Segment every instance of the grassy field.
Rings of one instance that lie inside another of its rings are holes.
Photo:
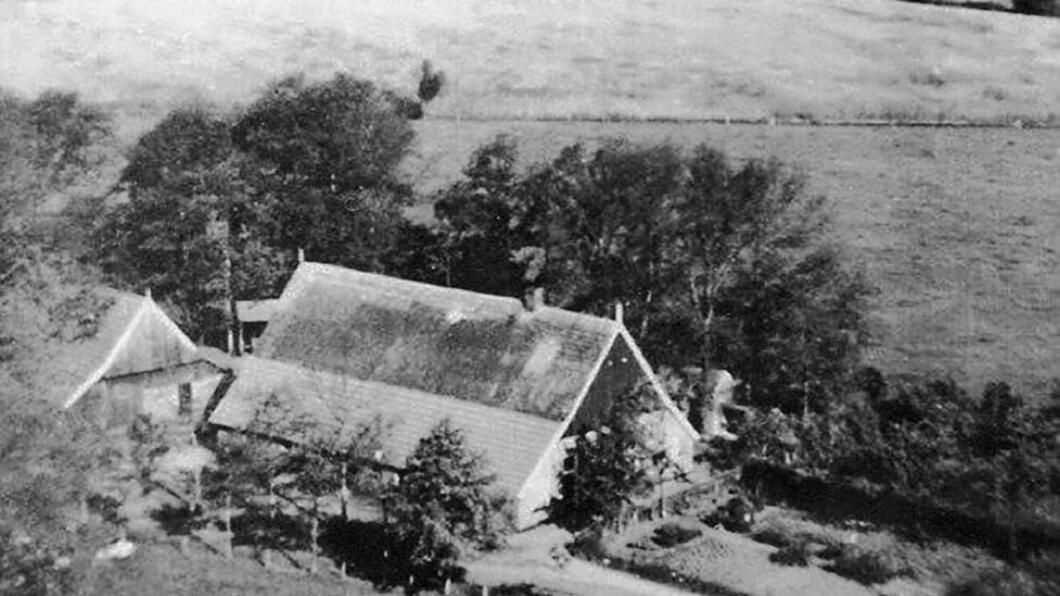
[[[1004,380],[1023,391],[1043,394],[1051,377],[1060,377],[1060,172],[1060,130],[783,127],[700,124],[421,121],[417,153],[408,165],[409,176],[426,191],[456,179],[471,150],[501,133],[510,134],[520,143],[524,163],[552,159],[565,144],[617,135],[646,143],[670,140],[687,147],[705,141],[739,159],[772,155],[800,167],[810,176],[812,190],[830,197],[835,215],[836,236],[881,291],[873,303],[872,320],[881,344],[869,353],[869,362],[885,371],[948,374],[977,388],[989,380]],[[416,209],[417,217],[430,217],[429,204]]]
[[[114,102],[131,114],[195,98],[224,102],[246,100],[270,79],[295,70],[323,76],[342,69],[411,92],[421,59],[429,58],[449,74],[449,85],[432,109],[439,114],[480,118],[610,116],[645,118],[759,117],[774,114],[811,114],[817,116],[935,118],[940,115],[995,120],[1056,117],[1060,100],[1060,20],[878,0],[853,3],[831,0],[582,0],[559,3],[521,0],[364,0],[359,2],[274,0],[156,0],[148,3],[131,0],[0,0],[0,85],[28,93],[52,86],[79,90],[94,100]]]
[[[247,594],[268,594],[272,596],[292,596],[308,594],[334,596],[366,596],[380,593],[365,583],[355,580],[343,581],[336,576],[313,575],[303,572],[269,572],[256,562],[239,558],[228,560],[196,544],[187,554],[183,554],[173,545],[142,543],[136,554],[128,560],[94,565],[86,572],[84,580],[78,587],[78,594],[106,596],[138,596],[149,594],[160,596],[191,596],[204,595],[233,596]]]
[[[604,542],[604,550],[616,559],[632,563],[642,569],[661,568],[671,570],[680,576],[716,588],[708,593],[760,596],[801,596],[807,594],[827,594],[831,596],[869,596],[883,594],[900,594],[908,596],[935,596],[943,594],[948,584],[970,578],[984,571],[1004,569],[1004,563],[985,551],[940,541],[915,542],[882,528],[864,527],[857,529],[815,521],[799,511],[777,507],[768,507],[759,514],[750,534],[746,535],[717,530],[701,522],[693,511],[675,515],[665,520],[635,524],[619,534],[608,536]],[[882,583],[866,585],[838,573],[823,556],[826,546],[837,550],[843,545],[856,545],[861,552],[878,553],[897,575]],[[778,546],[801,541],[811,543],[814,554],[807,566],[791,566],[770,560]],[[698,530],[701,534],[684,543],[669,547],[660,546],[651,540],[657,529],[664,524],[676,524],[685,529]]]
[[[419,127],[417,154],[406,166],[419,189],[430,190],[455,178],[471,150],[501,132],[513,133],[521,142],[527,163],[552,158],[563,144],[619,134],[646,143],[670,138],[686,146],[705,140],[740,158],[773,155],[806,169],[815,190],[831,197],[836,210],[837,236],[880,289],[872,310],[880,345],[871,351],[868,361],[888,371],[950,374],[977,387],[989,379],[1004,379],[1026,392],[1042,392],[1060,370],[1060,205],[1060,130],[829,128],[611,122],[531,122],[531,118],[656,118],[755,117],[776,114],[851,117],[968,117],[992,121],[1055,117],[1060,111],[1060,20],[878,0],[850,3],[837,0],[583,0],[562,3],[519,0],[368,0],[356,2],[158,0],[148,3],[125,0],[0,0],[0,86],[29,95],[49,86],[73,89],[114,108],[121,140],[130,143],[174,104],[199,99],[229,105],[251,99],[270,78],[298,70],[322,77],[343,69],[410,93],[426,56],[447,72],[449,83]],[[417,215],[430,215],[429,205],[420,205]]]

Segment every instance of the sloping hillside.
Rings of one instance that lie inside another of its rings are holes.
[[[773,114],[861,117],[871,116],[1005,118],[1042,118],[1060,110],[1060,20],[913,4],[891,0],[593,0],[538,2],[526,0],[363,0],[358,2],[275,0],[153,0],[5,0],[0,3],[0,85],[30,94],[50,85],[80,90],[93,99],[119,102],[127,111],[197,97],[220,101],[247,99],[270,78],[298,70],[321,75],[342,69],[411,91],[420,61],[428,57],[449,74],[450,85],[433,109],[434,113],[470,117],[757,117]]]

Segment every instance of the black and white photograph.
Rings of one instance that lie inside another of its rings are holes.
[[[1060,596],[1060,0],[0,0],[0,596]]]

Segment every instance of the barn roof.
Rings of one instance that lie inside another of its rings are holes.
[[[527,311],[519,300],[430,285],[316,263],[302,262],[292,277],[258,346],[257,355],[369,381],[417,390],[559,421],[570,415],[580,394],[596,374],[596,366],[621,330],[620,322],[545,306]]]
[[[209,422],[223,427],[281,438],[297,443],[319,440],[348,440],[378,417],[388,429],[383,435],[383,449],[388,463],[400,465],[432,427],[447,417],[453,426],[462,430],[471,449],[484,455],[489,472],[497,473],[497,485],[516,494],[563,424],[513,411],[372,381],[353,380],[338,374],[308,369],[295,364],[247,356],[236,361],[235,380],[210,417]]]
[[[197,360],[196,347],[150,298],[107,288],[93,288],[88,290],[98,296],[103,309],[96,319],[93,332],[83,337],[55,342],[48,348],[45,358],[50,374],[45,396],[51,403],[68,407],[78,400],[90,387],[103,378],[156,370]]]

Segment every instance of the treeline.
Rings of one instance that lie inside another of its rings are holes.
[[[904,510],[884,512],[888,524],[902,517],[904,529],[930,536],[937,532],[938,511],[960,512],[972,519],[985,520],[1006,531],[1000,545],[984,531],[975,539],[985,546],[1000,547],[1002,554],[1014,559],[1047,545],[1040,540],[1022,545],[1017,538],[1028,527],[1053,535],[1053,548],[1060,533],[1060,520],[1056,515],[1060,482],[1060,384],[1048,395],[1028,400],[1003,383],[990,383],[977,399],[951,381],[911,382],[888,385],[878,372],[868,368],[860,376],[861,390],[829,405],[825,412],[791,416],[776,410],[753,417],[740,427],[739,439],[722,450],[715,461],[725,467],[752,461],[768,462],[780,468],[797,471],[839,486],[852,486],[868,495],[898,496],[890,502],[910,504]],[[935,522],[918,525],[919,506],[932,510]],[[807,495],[787,495],[796,501]],[[751,489],[757,480],[746,478]],[[950,528],[950,538],[961,528]]]
[[[936,0],[901,0],[907,2],[957,8],[965,8],[1001,12],[1010,12],[1022,14],[1042,16],[1060,16],[1060,3],[1056,0],[1013,0],[1009,3],[1005,3],[993,1]]]
[[[540,286],[552,305],[609,317],[621,302],[627,326],[655,363],[679,370],[689,366],[727,368],[745,380],[755,403],[793,407],[806,399],[825,401],[852,371],[867,338],[863,302],[871,290],[862,276],[845,265],[841,251],[830,241],[827,202],[806,192],[804,176],[775,160],[737,162],[704,144],[688,152],[668,143],[647,148],[616,139],[595,147],[576,145],[563,149],[553,162],[522,168],[515,144],[502,136],[473,153],[461,180],[430,197],[417,196],[396,172],[414,137],[400,104],[370,84],[340,75],[329,81],[281,80],[239,114],[220,114],[199,108],[175,110],[135,145],[119,182],[128,199],[99,218],[92,257],[113,284],[142,291],[145,287],[172,309],[193,338],[220,346],[233,317],[232,300],[276,297],[291,271],[300,248],[313,260],[470,290],[519,297]],[[413,202],[433,202],[436,219],[429,225],[414,225],[403,217],[403,208]]]

